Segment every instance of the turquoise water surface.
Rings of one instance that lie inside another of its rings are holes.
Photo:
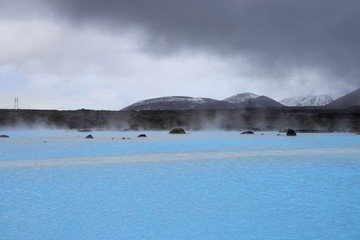
[[[88,133],[57,130],[11,130],[0,132],[12,138],[0,139],[0,239],[300,239],[360,239],[360,135],[347,133],[300,134],[296,137],[276,136],[276,132],[257,133],[253,136],[242,135],[237,132],[191,132],[185,135],[170,135],[166,132],[145,132],[148,138],[137,138],[138,132],[92,132],[94,139],[83,139]]]

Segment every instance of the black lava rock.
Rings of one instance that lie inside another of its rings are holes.
[[[254,134],[254,132],[252,131],[244,131],[240,134]]]
[[[286,135],[287,136],[296,136],[296,132],[292,129],[288,129]]]
[[[173,134],[185,134],[186,133],[184,129],[182,128],[175,128],[173,129],[168,133]]]

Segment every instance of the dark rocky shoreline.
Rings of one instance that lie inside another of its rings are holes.
[[[186,129],[198,130],[207,129],[240,130],[265,131],[276,131],[291,128],[303,132],[332,132],[337,131],[360,132],[360,109],[358,108],[343,110],[316,108],[243,108],[245,109],[227,110],[196,110],[168,111],[126,111],[80,110],[68,110],[64,111],[54,110],[24,110],[0,109],[0,127],[18,127],[22,126],[31,127],[44,126],[71,129],[80,129],[103,130],[107,129],[120,130],[168,130],[175,127],[182,127]]]

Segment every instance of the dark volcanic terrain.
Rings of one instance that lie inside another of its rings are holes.
[[[34,127],[41,126],[56,127],[70,129],[94,129],[137,130],[168,130],[178,126],[187,129],[197,130],[206,129],[243,130],[277,130],[292,128],[297,130],[313,132],[320,131],[345,131],[360,132],[360,108],[345,109],[303,108],[252,108],[217,110],[194,110],[172,111],[168,110],[158,111],[104,111],[84,110],[68,111],[46,110],[10,110],[4,109],[0,110],[0,127],[17,127],[21,126]]]

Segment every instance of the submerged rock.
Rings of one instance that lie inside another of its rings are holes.
[[[168,133],[173,134],[185,134],[186,133],[184,129],[182,128],[175,128],[173,129]]]
[[[141,134],[139,135],[137,136],[139,137],[147,137],[146,134]]]
[[[91,134],[85,137],[87,139],[93,139],[94,138]]]
[[[7,135],[0,135],[0,138],[9,138],[9,136]]]
[[[287,136],[296,136],[296,132],[292,129],[288,129],[286,135]]]
[[[244,131],[240,134],[254,134],[254,132],[252,131]]]

